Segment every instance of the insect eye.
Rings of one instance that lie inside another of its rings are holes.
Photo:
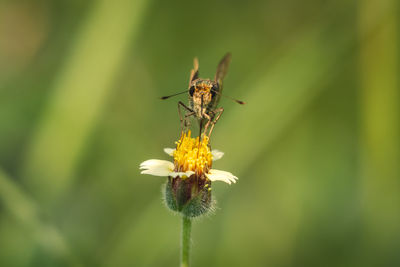
[[[217,85],[213,85],[211,89],[211,94],[213,98],[218,90],[218,86]]]
[[[195,86],[191,86],[189,90],[190,97],[191,96],[193,96],[195,88],[193,87]]]

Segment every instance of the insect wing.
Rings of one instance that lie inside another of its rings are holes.
[[[191,71],[189,83],[189,88],[192,82],[193,81],[197,79],[198,79],[199,75],[199,65],[197,57],[195,57],[193,63],[193,69]]]
[[[231,54],[229,53],[227,53],[223,58],[218,65],[214,80],[216,82],[217,82],[220,87],[221,88],[219,92],[221,93],[223,80],[227,73],[228,69],[231,59]]]
[[[228,69],[231,59],[231,54],[229,53],[227,53],[222,59],[218,65],[217,70],[215,75],[214,80],[218,85],[217,94],[215,95],[215,99],[213,102],[213,109],[215,109],[220,99],[223,88],[223,80],[227,73]]]

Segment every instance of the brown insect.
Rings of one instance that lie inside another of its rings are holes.
[[[186,130],[190,125],[189,119],[193,116],[196,117],[199,123],[200,135],[203,133],[210,136],[216,123],[221,116],[224,110],[222,107],[217,107],[219,101],[222,94],[223,84],[223,80],[227,73],[229,64],[231,60],[231,54],[227,53],[222,59],[218,65],[214,80],[199,78],[199,68],[198,59],[194,57],[194,66],[191,71],[188,90],[177,94],[163,97],[160,99],[164,99],[187,92],[189,93],[189,106],[187,106],[181,101],[178,102],[178,111],[183,130]],[[227,97],[240,104],[244,104],[245,102]],[[187,112],[183,115],[181,110],[182,108]]]

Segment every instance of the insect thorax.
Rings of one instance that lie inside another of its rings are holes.
[[[212,106],[214,101],[215,95],[212,89],[216,87],[215,83],[210,80],[201,79],[197,79],[192,82],[189,92],[189,101],[191,108],[195,111],[197,118],[203,118],[203,114],[208,112]]]

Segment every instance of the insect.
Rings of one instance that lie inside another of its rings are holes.
[[[213,129],[216,123],[222,115],[224,108],[217,106],[220,99],[223,87],[223,80],[227,73],[229,64],[231,60],[231,54],[227,53],[218,64],[214,80],[199,78],[199,66],[198,59],[194,57],[193,69],[191,70],[188,89],[183,92],[160,98],[164,99],[187,92],[189,93],[189,107],[179,100],[178,105],[178,111],[183,130],[186,130],[190,125],[189,117],[196,117],[199,123],[200,137],[203,132],[206,135],[210,136]],[[244,104],[245,102],[227,97],[240,104]],[[183,115],[181,109],[185,109],[185,113]]]

